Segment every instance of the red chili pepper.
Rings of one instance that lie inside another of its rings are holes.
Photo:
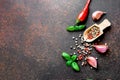
[[[91,0],[87,0],[87,2],[81,13],[79,14],[77,18],[76,23],[77,24],[80,22],[84,22],[86,19],[88,15],[89,9],[89,5]]]

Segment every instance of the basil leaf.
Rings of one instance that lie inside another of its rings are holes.
[[[80,71],[80,69],[79,65],[75,62],[72,63],[72,68],[76,71]]]
[[[65,60],[71,60],[71,57],[68,53],[64,52],[63,51],[62,56]]]

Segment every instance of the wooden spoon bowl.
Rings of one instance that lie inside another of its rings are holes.
[[[107,19],[104,20],[104,21],[99,24],[94,24],[85,30],[83,34],[84,40],[87,42],[91,42],[95,40],[103,34],[103,30],[108,27],[112,25],[111,24],[109,20]]]

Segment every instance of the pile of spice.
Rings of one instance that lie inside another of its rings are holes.
[[[99,37],[100,32],[100,28],[96,26],[94,26],[89,30],[87,35],[88,39],[92,39],[97,37],[98,35]]]
[[[85,42],[82,34],[78,34],[80,35],[77,37],[72,37],[72,38],[74,41],[75,45],[74,46],[70,46],[70,49],[73,49],[75,51],[74,54],[77,53],[82,55],[83,56],[90,54],[91,54],[92,46],[92,44],[90,43]]]
[[[73,35],[72,39],[74,40],[74,45],[73,46],[69,46],[71,47],[69,48],[73,50],[73,54],[77,55],[77,59],[78,61],[82,61],[81,65],[83,66],[87,64],[87,60],[86,62],[88,56],[92,53],[93,49],[93,46],[92,45],[94,44],[85,42],[82,34],[78,34],[80,35],[78,37],[74,37]]]

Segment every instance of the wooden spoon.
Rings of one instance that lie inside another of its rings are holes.
[[[99,24],[94,24],[84,31],[83,36],[85,41],[87,42],[91,42],[95,40],[103,34],[103,30],[108,27],[112,25],[111,24],[109,20],[107,19],[104,20],[104,21]],[[97,30],[97,34],[95,29],[95,27]],[[92,36],[89,35],[92,34]]]

